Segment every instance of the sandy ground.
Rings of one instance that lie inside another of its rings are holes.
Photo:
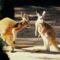
[[[18,51],[14,53],[8,52],[7,53],[10,59],[11,60],[60,60],[60,54],[58,53],[37,53],[25,52],[24,51],[20,49],[19,51],[18,49]]]

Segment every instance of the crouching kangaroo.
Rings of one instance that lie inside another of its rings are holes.
[[[35,21],[35,36],[37,36],[38,35],[38,36],[41,36],[42,39],[43,39],[43,42],[44,42],[44,47],[45,47],[45,50],[50,51],[50,47],[53,46],[55,48],[55,51],[59,51],[60,50],[59,47],[57,46],[56,36],[55,36],[55,32],[52,26],[49,25],[49,24],[46,23],[46,22],[44,22],[43,17],[45,16],[46,11],[43,11],[42,15],[39,14],[37,11],[36,14],[38,18],[37,18],[37,21]],[[44,50],[44,48],[41,49],[41,50]],[[37,48],[36,50],[38,50]],[[38,34],[39,34],[39,35]],[[52,49],[53,49],[53,48]]]
[[[21,31],[25,28],[29,27],[30,25],[28,20],[24,17],[24,21],[22,18],[22,20],[18,22],[8,17],[4,18],[0,21],[0,34],[3,40],[4,41],[9,45],[7,46],[11,46],[12,50],[10,51],[14,51],[15,46],[16,47],[15,43],[14,43],[16,38],[17,32]],[[23,19],[23,16],[22,17]]]

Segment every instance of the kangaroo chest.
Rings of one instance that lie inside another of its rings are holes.
[[[41,32],[43,34],[45,32],[43,32],[45,28],[43,28],[45,27],[41,25],[43,24],[38,24],[38,31],[41,35]]]
[[[47,32],[45,26],[43,24],[39,24],[38,27],[38,32],[41,36],[41,38],[42,36],[44,40],[47,36]]]

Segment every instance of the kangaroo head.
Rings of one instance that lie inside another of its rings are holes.
[[[24,18],[26,17],[21,17],[23,18],[25,19],[23,19],[14,26],[17,31],[19,31],[25,28],[29,28],[28,27],[30,28],[30,23],[28,19],[27,18],[29,17]]]
[[[21,23],[22,27],[26,28],[30,27],[30,22],[27,20],[23,20],[25,21],[21,21]]]
[[[36,12],[37,18],[37,20],[41,23],[44,21],[43,18],[45,15],[46,11],[43,11],[42,16],[40,13]]]
[[[22,22],[22,26],[23,25],[26,27],[30,27],[30,22],[28,16],[29,15],[24,13],[22,17],[21,24]]]

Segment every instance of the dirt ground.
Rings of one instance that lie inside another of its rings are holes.
[[[58,53],[37,53],[25,52],[24,51],[20,49],[21,50],[17,50],[17,52],[13,53],[7,52],[8,56],[9,56],[10,60],[60,60],[60,54]]]

